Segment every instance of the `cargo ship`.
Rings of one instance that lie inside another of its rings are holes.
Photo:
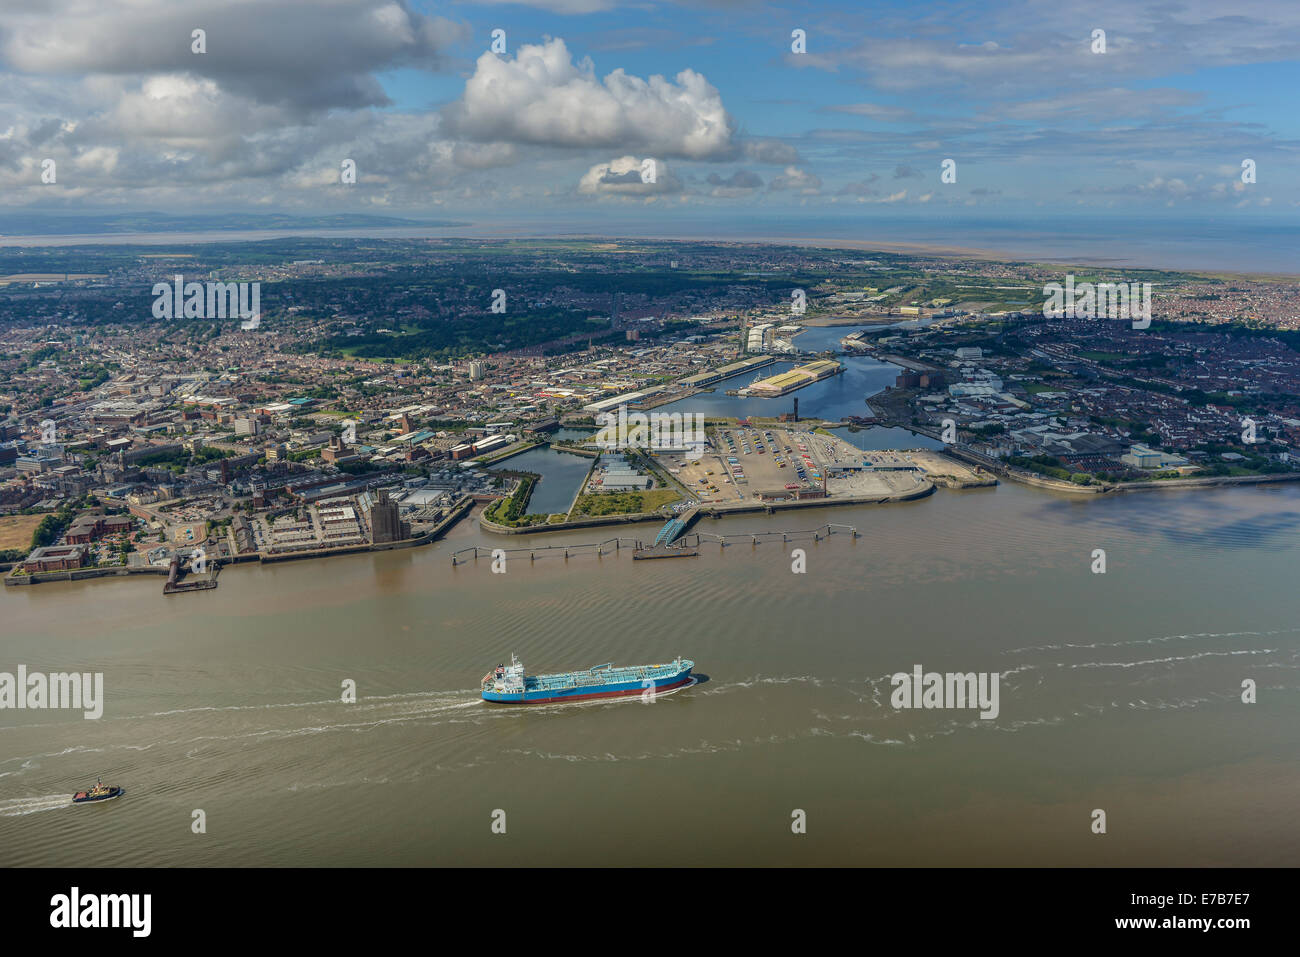
[[[510,665],[500,665],[482,679],[482,699],[489,702],[518,704],[565,702],[641,694],[651,696],[692,683],[693,661],[678,657],[675,661],[663,664],[616,667],[609,663],[583,671],[541,675],[526,675],[523,664],[512,654]]]

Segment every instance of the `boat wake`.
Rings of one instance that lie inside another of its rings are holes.
[[[49,811],[72,806],[68,795],[51,795],[47,796],[19,798],[0,800],[0,817],[15,817],[45,811]]]

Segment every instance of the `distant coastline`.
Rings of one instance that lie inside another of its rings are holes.
[[[1186,233],[1168,223],[1168,233],[1134,236],[1119,230],[1102,235],[1062,228],[1045,237],[1039,224],[1026,223],[1023,234],[997,237],[959,226],[913,224],[914,230],[928,234],[961,236],[969,242],[937,241],[931,238],[900,238],[896,224],[863,223],[849,236],[790,236],[756,223],[751,233],[719,234],[715,227],[692,234],[690,225],[670,235],[654,224],[615,224],[598,233],[574,224],[512,224],[406,220],[382,217],[312,217],[268,217],[259,221],[250,216],[218,227],[195,224],[187,227],[181,217],[159,228],[128,229],[125,222],[106,229],[56,233],[57,219],[38,229],[19,229],[11,217],[0,216],[0,247],[67,247],[85,245],[164,245],[255,242],[295,238],[374,240],[554,241],[722,243],[755,246],[791,246],[996,262],[1019,262],[1057,268],[1079,267],[1190,272],[1215,276],[1294,280],[1300,277],[1300,228],[1279,238],[1246,223],[1229,235],[1216,237]]]
[[[321,215],[304,215],[277,213],[256,213],[209,215],[179,215],[148,212],[80,215],[0,212],[0,239],[79,238],[102,236],[137,236],[180,233],[195,234],[292,230],[341,230],[391,228],[421,229],[466,227],[470,223],[448,220],[434,220],[352,213]]]

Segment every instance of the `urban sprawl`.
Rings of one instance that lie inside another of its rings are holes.
[[[1300,294],[1289,279],[1074,267],[753,244],[581,240],[529,242],[302,240],[184,246],[88,246],[0,250],[0,562],[8,585],[135,572],[167,575],[170,588],[198,587],[231,562],[262,562],[422,544],[476,512],[482,528],[501,534],[737,511],[890,501],[955,487],[1018,481],[1080,494],[1292,478],[1300,442]],[[690,397],[717,392],[765,401],[763,415],[708,415],[704,455],[623,435],[622,449],[601,448],[591,437],[610,413],[690,412]],[[1105,317],[1047,318],[1044,289],[1074,283],[1151,283],[1151,323]],[[510,461],[521,453],[548,448],[590,464],[566,511],[529,509],[539,475]],[[890,362],[896,374],[853,414],[821,415],[813,389],[858,362]],[[259,314],[182,303],[187,282],[253,288]],[[931,438],[924,448],[864,453],[852,442],[853,431],[898,426]],[[177,309],[158,319],[154,289],[160,283],[176,290]]]

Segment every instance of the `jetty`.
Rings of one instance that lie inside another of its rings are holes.
[[[185,582],[180,580],[183,575],[179,555],[173,555],[170,564],[167,581],[164,585],[163,594],[168,595],[196,591],[215,589],[218,585],[217,577],[220,569],[219,562],[212,561],[211,577]]]
[[[528,554],[530,561],[535,561],[539,557],[554,557],[561,554],[566,559],[577,555],[594,553],[599,557],[610,551],[617,552],[624,546],[634,549],[645,547],[640,540],[623,537],[606,539],[601,542],[558,545],[532,546],[505,548],[477,545],[459,549],[452,553],[451,560],[453,566],[483,557],[495,559],[503,555],[508,557],[513,554]]]
[[[635,549],[633,553],[633,560],[643,560],[688,557],[699,556],[698,548],[683,544],[673,545],[657,544],[646,547]]]
[[[496,548],[480,545],[468,546],[452,553],[451,560],[453,566],[475,561],[482,557],[494,559],[515,554],[527,554],[531,562],[548,557],[561,557],[565,559],[591,553],[601,557],[610,552],[617,553],[625,546],[632,550],[634,560],[698,556],[700,546],[706,542],[716,543],[722,548],[747,543],[755,547],[766,542],[786,543],[804,540],[818,542],[836,535],[847,535],[853,540],[861,536],[856,527],[842,524],[828,524],[805,530],[770,530],[719,535],[706,532],[689,532],[669,539],[670,527],[683,520],[675,519],[665,525],[654,542],[647,544],[641,540],[623,537],[608,539],[602,542],[505,548]]]

